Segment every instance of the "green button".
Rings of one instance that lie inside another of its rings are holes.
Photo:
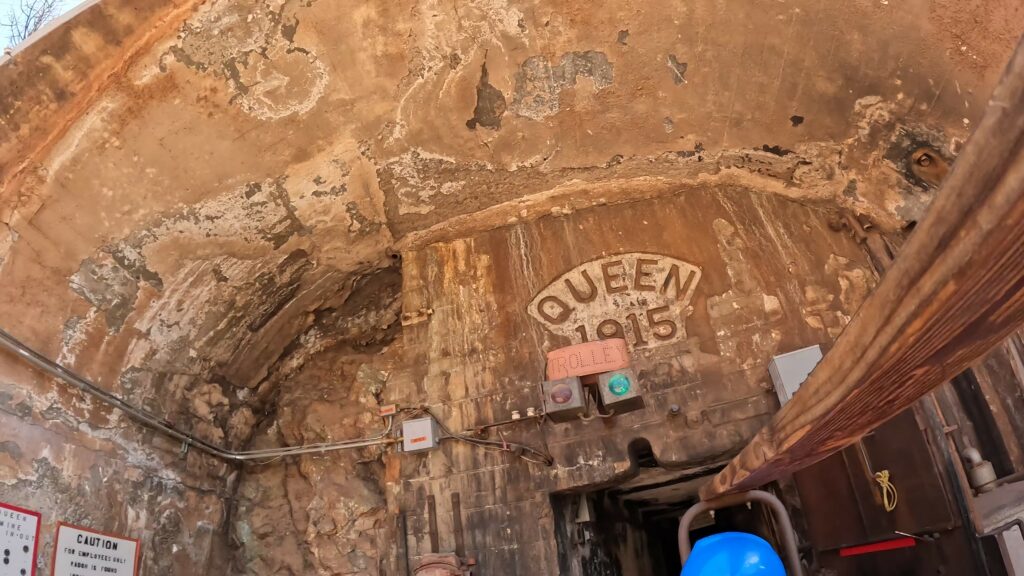
[[[628,393],[631,387],[630,379],[623,374],[615,374],[608,380],[608,387],[611,393],[616,396],[622,396]]]

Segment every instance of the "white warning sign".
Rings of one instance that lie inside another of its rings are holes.
[[[36,561],[39,532],[41,521],[41,514],[0,502],[0,556],[0,576],[34,576],[36,572]]]
[[[138,540],[111,535],[76,526],[60,523],[58,526],[54,552],[53,576],[137,576],[140,549]]]

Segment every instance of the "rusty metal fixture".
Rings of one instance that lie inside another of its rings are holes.
[[[770,493],[758,490],[750,491],[726,496],[708,501],[702,501],[689,508],[680,520],[678,532],[678,544],[681,562],[684,566],[691,552],[689,528],[693,520],[703,513],[744,504],[748,506],[753,502],[761,503],[770,510],[777,524],[783,560],[786,566],[787,574],[798,576],[803,574],[798,552],[796,536],[787,512],[781,501]]]
[[[465,557],[465,541],[462,518],[461,497],[458,492],[453,492],[451,495],[452,519],[453,531],[455,542],[455,554],[459,557]]]
[[[844,211],[842,215],[843,221],[843,227],[848,228],[857,242],[861,244],[866,248],[874,268],[881,276],[886,271],[895,256],[883,237],[869,220],[862,215]]]
[[[450,553],[446,554],[441,554],[431,553],[421,557],[412,573],[417,576],[472,576],[472,568],[475,564],[475,560],[471,559],[464,559],[455,554]]]
[[[434,311],[432,308],[419,308],[418,310],[411,312],[403,312],[401,316],[401,323],[403,327],[415,325],[428,320],[433,315]]]
[[[427,496],[428,528],[431,553],[437,553],[439,548],[439,533],[435,498],[432,494]]]
[[[913,151],[910,156],[909,169],[913,175],[928,185],[935,187],[939,186],[949,172],[949,164],[941,154],[936,149],[928,147],[920,147]]]

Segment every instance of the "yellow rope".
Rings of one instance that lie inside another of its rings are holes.
[[[880,486],[881,490],[884,509],[888,512],[892,512],[896,508],[898,499],[897,491],[894,485],[890,480],[890,474],[887,469],[875,473],[874,477]]]

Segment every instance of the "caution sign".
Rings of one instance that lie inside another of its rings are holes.
[[[137,576],[140,550],[139,540],[111,535],[92,530],[59,522],[54,547],[53,576]]]
[[[36,572],[36,561],[41,517],[39,513],[27,510],[8,504],[0,502],[0,556],[0,576],[34,576]]]

